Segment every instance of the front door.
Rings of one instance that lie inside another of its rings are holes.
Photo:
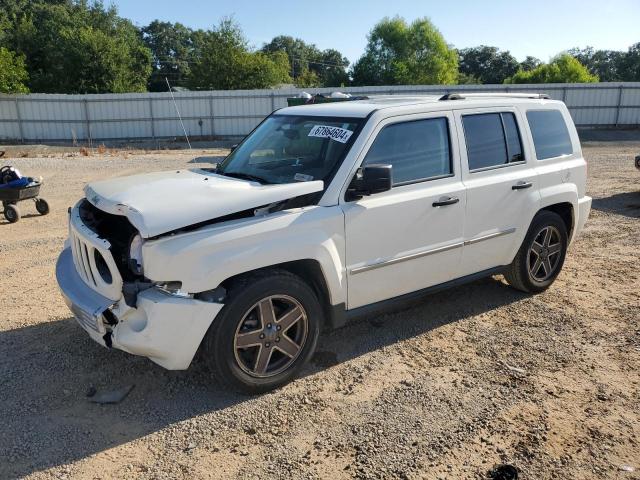
[[[454,279],[458,273],[463,243],[466,196],[462,181],[453,115],[447,111],[433,114],[387,119],[379,125],[363,151],[361,164],[391,164],[393,169],[393,188],[386,192],[364,197],[355,201],[344,201],[342,207],[345,215],[346,255],[348,282],[348,308],[351,309],[401,295]]]

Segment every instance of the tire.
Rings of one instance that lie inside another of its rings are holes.
[[[37,210],[39,214],[43,215],[47,215],[48,214],[50,210],[48,202],[45,199],[41,198],[37,198],[35,201],[36,210]]]
[[[11,223],[15,223],[19,221],[21,217],[20,211],[19,210],[16,205],[10,204],[6,204],[4,207],[4,215],[7,220]]]
[[[272,390],[291,381],[315,351],[319,334],[324,319],[323,311],[316,295],[310,286],[299,277],[283,270],[271,270],[246,275],[234,282],[227,294],[228,302],[214,320],[204,340],[204,355],[206,363],[220,382],[242,393],[255,394]]]
[[[541,211],[534,218],[523,242],[513,261],[508,267],[504,274],[506,280],[513,287],[526,293],[539,293],[544,291],[555,281],[563,266],[568,246],[568,236],[565,223],[558,214],[548,211]]]

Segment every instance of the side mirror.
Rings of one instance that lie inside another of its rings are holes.
[[[240,144],[233,144],[230,148],[230,153],[234,151],[239,145]]]
[[[362,197],[387,191],[392,188],[392,166],[388,164],[369,164],[360,169],[354,178],[347,192],[350,200],[358,199]]]

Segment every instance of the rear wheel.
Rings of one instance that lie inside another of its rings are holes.
[[[37,198],[35,201],[36,210],[37,210],[39,214],[43,215],[47,215],[50,211],[48,202],[45,199],[41,198]]]
[[[515,288],[530,293],[538,293],[547,289],[555,280],[562,269],[568,245],[568,236],[565,224],[561,217],[556,213],[548,211],[543,211],[535,216],[525,239],[513,261],[505,273],[505,277],[508,283]]]
[[[19,221],[21,217],[20,211],[16,205],[10,204],[4,204],[4,215],[7,220],[11,223],[15,223]]]
[[[258,393],[270,390],[290,381],[308,360],[315,350],[323,317],[322,309],[314,292],[302,279],[286,271],[275,270],[248,275],[238,281],[228,292],[228,302],[213,322],[204,342],[206,361],[218,379],[235,389],[247,393]]]

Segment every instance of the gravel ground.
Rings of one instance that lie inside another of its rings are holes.
[[[632,157],[640,151],[640,143],[589,143],[583,148],[589,163],[589,193],[594,199],[592,215],[581,238],[572,246],[561,276],[547,292],[533,297],[514,291],[499,276],[441,293],[403,311],[367,319],[325,336],[302,378],[273,393],[250,398],[227,392],[211,380],[202,362],[183,372],[167,372],[146,359],[99,347],[74,323],[57,290],[53,268],[66,234],[66,209],[80,197],[83,184],[94,179],[145,171],[180,168],[224,154],[221,150],[153,153],[135,152],[82,156],[69,151],[54,158],[19,158],[11,161],[26,174],[45,176],[43,195],[49,199],[53,213],[42,218],[26,203],[19,224],[0,223],[0,477],[59,478],[485,478],[495,464],[515,464],[523,479],[640,479],[640,284],[638,244],[640,237],[640,174],[632,166]],[[107,390],[135,384],[129,396],[118,405],[93,405],[85,396],[89,389]]]

